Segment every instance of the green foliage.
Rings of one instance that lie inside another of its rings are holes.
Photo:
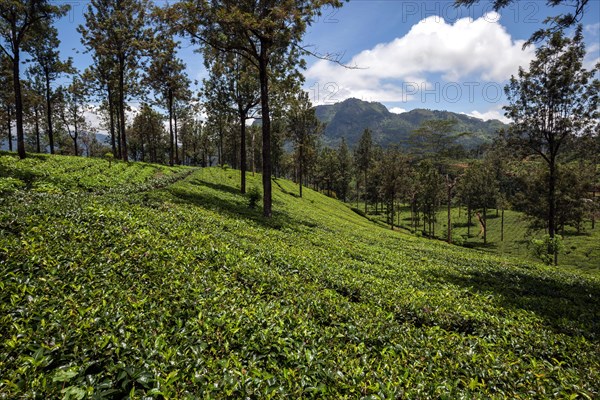
[[[15,157],[2,156],[2,175],[17,176],[26,168],[35,172],[32,182],[53,182],[60,192],[43,194],[28,188],[0,196],[0,350],[0,398],[332,398],[596,398],[600,392],[600,317],[600,281],[596,278],[502,258],[438,242],[424,240],[379,227],[349,210],[344,204],[306,188],[303,199],[292,195],[295,184],[279,179],[273,193],[277,211],[270,220],[247,208],[247,198],[236,189],[238,171],[210,168],[191,170],[133,163],[114,166],[113,182],[91,192],[71,185],[82,168],[94,170],[97,162],[105,166],[105,161],[67,157],[42,157],[14,163]],[[148,183],[160,177],[145,172],[152,167],[173,178],[168,186]],[[129,191],[116,190],[122,176],[131,170]],[[249,188],[260,183],[261,176],[249,177]]]
[[[26,186],[25,185],[20,179],[9,177],[5,178],[3,177],[1,178],[0,179],[0,194],[12,193],[13,192]]]
[[[554,254],[561,254],[564,250],[564,244],[562,238],[562,236],[558,235],[551,237],[549,235],[545,235],[541,238],[533,238],[530,243],[533,251],[533,254],[544,263],[547,265],[552,265],[554,262]]]
[[[247,193],[248,201],[248,205],[251,209],[255,209],[258,205],[262,198],[262,194],[258,186],[251,186]]]

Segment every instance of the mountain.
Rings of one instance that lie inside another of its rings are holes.
[[[391,144],[399,144],[403,146],[408,146],[407,140],[411,133],[425,121],[435,119],[449,120],[453,119],[457,121],[455,128],[456,133],[468,132],[472,134],[461,138],[458,142],[466,147],[471,148],[481,144],[491,142],[499,129],[506,127],[504,123],[497,120],[484,121],[480,119],[466,115],[445,111],[422,109],[416,109],[400,114],[391,113],[383,104],[375,102],[368,102],[352,98],[339,103],[328,105],[320,105],[315,108],[316,115],[320,121],[326,123],[324,135],[325,142],[330,145],[337,145],[343,136],[350,147],[356,144],[365,128],[371,129],[374,141],[383,146]]]

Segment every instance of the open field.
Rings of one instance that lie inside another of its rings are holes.
[[[1,177],[0,212],[0,398],[329,398],[333,399],[434,398],[598,398],[600,394],[600,279],[595,276],[477,251],[395,232],[366,220],[341,203],[306,188],[304,198],[297,198],[294,183],[274,179],[274,219],[265,220],[238,191],[238,170],[171,168],[132,163],[108,165],[107,161],[65,157],[37,157],[22,161],[0,154]],[[81,168],[94,169],[97,180],[82,184]],[[260,185],[259,175],[249,178],[249,185]]]
[[[463,246],[494,254],[505,256],[511,256],[532,261],[539,261],[534,255],[530,245],[531,238],[541,237],[545,232],[530,233],[528,229],[528,221],[523,213],[509,210],[505,210],[504,221],[504,240],[501,240],[501,210],[496,214],[496,209],[488,210],[487,217],[487,244],[484,244],[477,217],[473,214],[469,236],[467,224],[467,213],[465,208],[452,207],[453,238],[462,237],[457,240]],[[600,276],[600,224],[596,223],[594,230],[590,220],[583,225],[581,232],[577,232],[574,228],[567,227],[563,235],[564,251],[559,257],[559,267],[565,269],[572,269],[586,272]],[[437,213],[437,221],[435,231],[435,237],[445,241],[447,229],[447,213],[444,208]],[[400,217],[400,229],[405,232],[410,232],[410,209],[406,206],[402,206]],[[369,217],[384,227],[386,216],[382,213],[374,214],[374,208],[369,208]],[[358,208],[364,211],[364,202]],[[355,202],[352,206],[356,206]]]

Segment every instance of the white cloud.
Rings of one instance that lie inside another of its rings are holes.
[[[407,112],[407,110],[403,108],[399,107],[393,107],[388,110],[392,113],[399,114],[401,114]]]
[[[343,100],[350,97],[356,97],[366,100],[383,102],[404,101],[410,100],[411,90],[406,85],[413,84],[419,87],[430,85],[431,74],[439,74],[446,83],[464,79],[502,82],[517,72],[519,66],[527,66],[533,57],[534,50],[531,46],[522,51],[523,41],[513,39],[503,26],[499,23],[499,16],[495,13],[490,13],[478,19],[465,18],[459,19],[453,24],[447,23],[441,17],[433,16],[424,19],[412,27],[407,34],[388,43],[381,43],[354,56],[348,64],[359,67],[351,70],[323,60],[318,61],[306,71],[307,81],[317,82],[321,85],[332,84],[337,85],[336,100]]]
[[[482,112],[474,110],[469,113],[463,113],[469,116],[484,120],[484,121],[493,120],[498,120],[505,123],[509,123],[512,121],[505,117],[503,111],[500,106],[492,109]]]

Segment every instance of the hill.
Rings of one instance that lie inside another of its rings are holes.
[[[172,168],[135,163],[123,164],[83,158],[38,156],[19,161],[13,154],[0,154],[0,333],[0,398],[332,398],[597,398],[600,394],[600,279],[404,235],[372,224],[339,202],[307,189],[300,199],[292,182],[274,179],[274,219],[265,220],[238,191],[238,170]],[[258,175],[249,177],[250,186],[261,183]]]
[[[324,134],[325,142],[335,146],[343,136],[351,147],[356,144],[365,128],[370,128],[373,132],[373,138],[380,145],[398,144],[408,146],[407,140],[412,131],[419,127],[424,121],[433,119],[456,120],[455,132],[468,132],[472,134],[459,140],[459,142],[468,148],[491,142],[496,135],[498,130],[506,126],[502,122],[495,120],[486,121],[465,115],[446,111],[416,109],[400,114],[391,113],[383,104],[375,102],[367,102],[356,99],[348,99],[342,102],[331,105],[321,105],[316,107],[315,111],[319,120],[327,124]]]

